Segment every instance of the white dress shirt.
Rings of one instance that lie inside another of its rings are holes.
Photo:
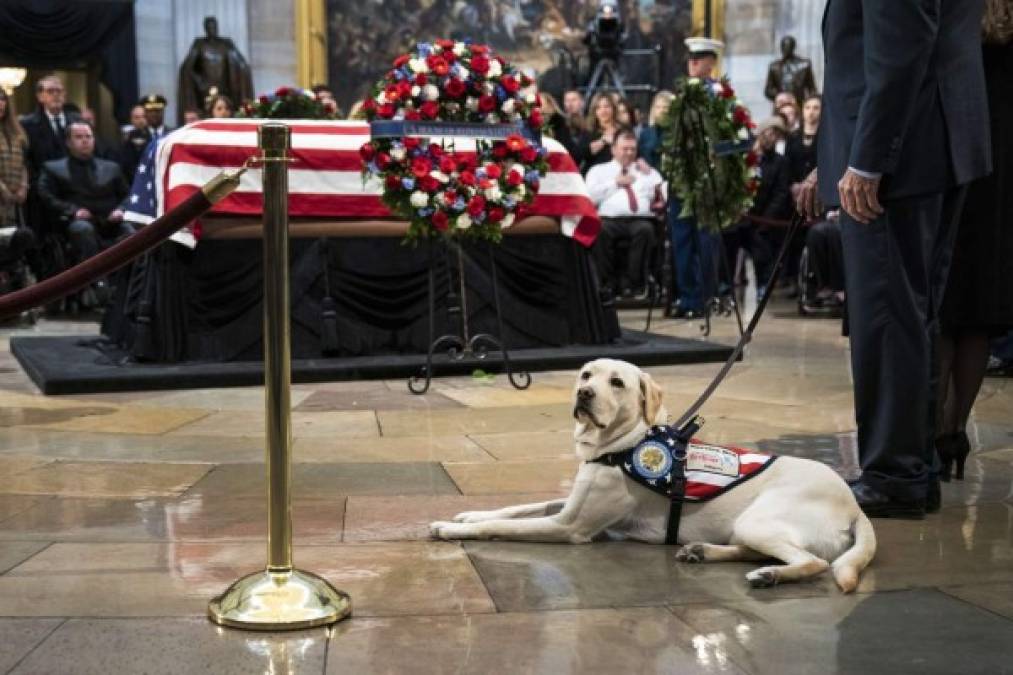
[[[615,217],[648,216],[652,215],[651,205],[661,194],[662,176],[651,167],[648,172],[642,172],[635,163],[628,166],[626,172],[635,179],[630,187],[636,202],[636,210],[631,209],[630,196],[627,190],[616,183],[616,179],[624,172],[617,160],[593,166],[589,171],[585,179],[591,200],[596,204],[600,217]]]

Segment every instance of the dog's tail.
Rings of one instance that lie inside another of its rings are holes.
[[[876,551],[877,542],[873,527],[867,516],[860,510],[852,526],[854,537],[854,544],[837,558],[832,564],[832,572],[837,584],[844,593],[854,592],[858,584],[859,575],[871,561]]]

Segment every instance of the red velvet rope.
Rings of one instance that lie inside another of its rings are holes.
[[[50,303],[83,288],[128,264],[134,259],[158,245],[178,230],[206,212],[213,204],[203,192],[198,191],[177,207],[122,241],[75,266],[32,286],[0,297],[0,319],[11,317],[33,307]]]

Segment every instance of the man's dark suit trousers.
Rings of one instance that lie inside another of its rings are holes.
[[[937,369],[935,354],[939,310],[949,268],[957,222],[966,190],[962,186],[946,192],[893,200],[883,204],[886,213],[867,225],[859,223],[841,211],[841,217],[859,452],[863,481],[894,499],[922,501],[925,497],[929,478],[935,469],[934,439]]]
[[[619,218],[603,217],[601,230],[593,248],[592,253],[603,285],[614,286],[616,282],[616,259],[615,242],[625,239],[630,240],[625,270],[618,274],[620,283],[629,283],[635,289],[644,285],[646,256],[654,242],[654,225],[650,217],[623,217]]]

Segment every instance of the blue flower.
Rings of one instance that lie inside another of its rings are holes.
[[[427,217],[436,211],[435,210],[427,207],[427,208],[418,209],[417,214],[421,217]]]
[[[464,210],[466,207],[466,203],[464,199],[459,197],[452,205],[452,207],[454,210],[459,212]]]
[[[503,205],[508,209],[513,209],[516,205],[516,200],[509,196],[505,196],[503,201]]]
[[[505,89],[500,85],[495,86],[495,94],[498,100],[502,102],[507,98],[507,93]]]
[[[415,180],[411,178],[402,178],[402,185],[405,190],[413,190],[415,186]]]
[[[484,168],[485,167],[479,167],[475,172],[476,177],[481,179],[486,177],[486,172]]]
[[[428,56],[432,51],[433,47],[431,43],[419,42],[421,43],[417,43],[417,50],[420,55],[424,56]]]
[[[371,174],[379,174],[379,169],[375,161],[370,161],[367,166],[367,168]]]
[[[531,184],[539,180],[540,178],[538,171],[534,170],[529,170],[525,175],[525,182]]]

